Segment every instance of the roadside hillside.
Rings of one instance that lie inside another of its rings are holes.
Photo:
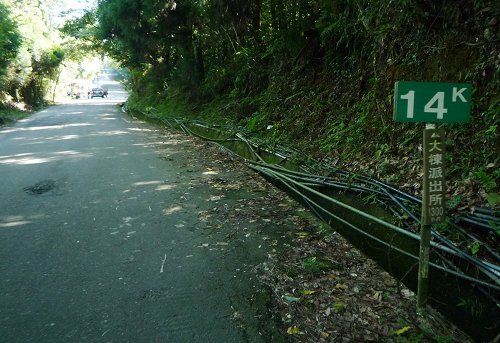
[[[394,85],[397,80],[436,82],[471,83],[473,88],[471,123],[442,125],[446,132],[446,174],[451,208],[471,212],[475,206],[498,206],[500,181],[498,132],[500,91],[499,82],[500,59],[498,15],[500,11],[498,2],[461,0],[453,2],[415,1],[371,1],[363,7],[356,1],[335,1],[320,8],[304,7],[303,11],[312,15],[298,27],[289,27],[273,39],[263,34],[257,46],[251,44],[256,39],[239,37],[239,44],[232,53],[217,52],[224,62],[210,60],[207,51],[204,67],[205,77],[197,84],[185,85],[177,75],[165,89],[157,89],[159,74],[146,74],[132,79],[131,105],[145,109],[151,107],[167,116],[185,116],[216,123],[223,121],[240,126],[273,144],[291,145],[310,155],[339,167],[380,178],[418,196],[421,192],[422,164],[421,148],[423,124],[393,122]],[[284,16],[290,15],[292,9],[286,7]],[[260,18],[266,18],[263,6]],[[225,42],[236,44],[230,37]],[[203,42],[207,47],[216,43]]]

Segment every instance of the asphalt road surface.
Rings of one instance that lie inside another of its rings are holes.
[[[209,206],[209,191],[202,187],[186,191],[193,178],[193,167],[188,164],[194,155],[203,157],[203,152],[191,151],[184,157],[183,144],[172,139],[164,149],[171,157],[161,159],[150,139],[154,126],[134,120],[121,112],[117,103],[124,101],[125,93],[117,83],[105,78],[102,82],[109,88],[109,98],[71,100],[65,104],[53,106],[13,125],[0,128],[0,342],[219,342],[266,341],[261,325],[271,325],[268,318],[260,316],[259,323],[237,321],[240,300],[249,295],[255,285],[229,271],[228,262],[222,254],[212,254],[209,248],[216,242],[201,240],[199,212]]]

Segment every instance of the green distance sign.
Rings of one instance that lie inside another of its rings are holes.
[[[470,84],[451,83],[415,82],[399,81],[395,83],[394,108],[394,120],[398,122],[415,122],[438,123],[466,123],[470,122],[471,95],[472,88]]]

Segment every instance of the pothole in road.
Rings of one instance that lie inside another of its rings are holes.
[[[50,191],[56,187],[56,182],[53,180],[48,179],[50,180],[44,180],[37,183],[31,186],[24,188],[23,190],[27,193],[31,195],[40,195],[46,193]]]

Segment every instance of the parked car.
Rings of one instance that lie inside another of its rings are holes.
[[[94,97],[100,97],[104,98],[107,93],[104,89],[100,88],[92,88],[91,93],[90,91],[90,96],[93,100]]]

